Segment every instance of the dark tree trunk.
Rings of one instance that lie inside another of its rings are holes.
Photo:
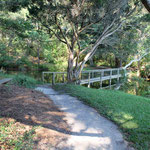
[[[74,56],[73,52],[70,52],[69,54],[68,63],[67,74],[67,78],[68,82],[73,82],[74,79],[72,78],[74,78],[73,71],[74,57]]]
[[[150,12],[150,0],[141,0],[146,9]]]
[[[115,61],[115,67],[118,68],[122,67],[122,60],[117,58],[116,56]]]
[[[139,60],[137,63],[138,68],[137,72],[137,76],[140,77],[141,77],[141,64]]]
[[[94,66],[93,58],[92,58],[89,60],[91,68],[93,66]]]

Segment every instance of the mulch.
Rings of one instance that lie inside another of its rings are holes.
[[[23,131],[19,134],[23,134],[26,130],[32,129],[30,128],[37,126],[35,140],[34,138],[35,144],[35,149],[42,150],[50,149],[50,147],[54,147],[55,148],[59,147],[60,143],[64,142],[67,140],[70,129],[68,125],[65,120],[65,113],[59,110],[54,104],[47,96],[40,92],[22,87],[14,86],[16,85],[11,85],[7,86],[1,85],[0,88],[0,121],[5,120],[15,120],[14,125],[18,126],[23,126],[25,131]]]

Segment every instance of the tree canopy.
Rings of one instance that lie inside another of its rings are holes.
[[[103,57],[103,54],[107,55],[112,54],[114,55],[117,66],[121,66],[128,58],[130,59],[133,54],[138,53],[148,47],[149,33],[149,15],[143,8],[139,1],[131,0],[116,0],[112,1],[108,0],[74,0],[76,1],[69,0],[65,1],[59,0],[53,0],[49,1],[45,0],[37,1],[39,0],[20,0],[10,1],[0,0],[0,24],[2,39],[1,47],[10,47],[10,52],[14,53],[14,47],[16,43],[23,43],[18,47],[22,47],[25,55],[31,54],[32,57],[37,56],[38,58],[38,65],[40,64],[40,60],[43,62],[48,61],[48,63],[55,59],[51,57],[53,47],[58,48],[53,45],[58,44],[63,48],[55,52],[65,56],[65,60],[67,60],[68,65],[67,69],[68,75],[68,81],[76,80],[80,78],[80,74],[87,62],[97,56]],[[149,1],[145,2],[149,5]],[[22,12],[22,16],[18,14]],[[144,5],[147,4],[142,1]]]

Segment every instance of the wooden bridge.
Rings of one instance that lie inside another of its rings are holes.
[[[106,69],[92,70],[82,71],[81,76],[81,80],[76,82],[79,83],[77,84],[83,85],[87,84],[89,88],[91,85],[92,84],[97,82],[100,83],[100,88],[112,88],[110,87],[115,86],[119,84],[120,84],[120,78],[123,77],[123,69],[121,68],[116,68],[112,69]],[[43,72],[42,75],[42,79],[45,83],[46,77],[50,82],[51,80],[52,85],[54,85],[58,83],[60,84],[61,83],[66,83],[67,81],[67,72]],[[103,82],[108,80],[109,84],[108,86],[103,87]],[[112,80],[115,79],[116,79],[116,84],[112,84]]]

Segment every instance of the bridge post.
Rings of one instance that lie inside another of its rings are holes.
[[[52,85],[55,85],[55,73],[53,71],[52,83]]]
[[[102,81],[103,83],[102,79],[104,75],[104,71],[101,71],[100,80],[100,89],[102,89]]]
[[[111,85],[112,77],[111,79],[112,75],[112,70],[110,70],[110,76],[109,87],[111,90]]]
[[[94,72],[92,70],[91,75],[93,79],[94,77]],[[93,86],[93,81],[92,84]]]
[[[90,88],[90,84],[91,72],[89,72],[88,81],[88,88]]]
[[[42,72],[42,80],[44,83],[44,72]]]
[[[117,72],[118,77],[117,78],[117,85],[119,85],[119,79],[120,69],[118,69]]]
[[[65,74],[63,72],[63,83],[65,83]]]

